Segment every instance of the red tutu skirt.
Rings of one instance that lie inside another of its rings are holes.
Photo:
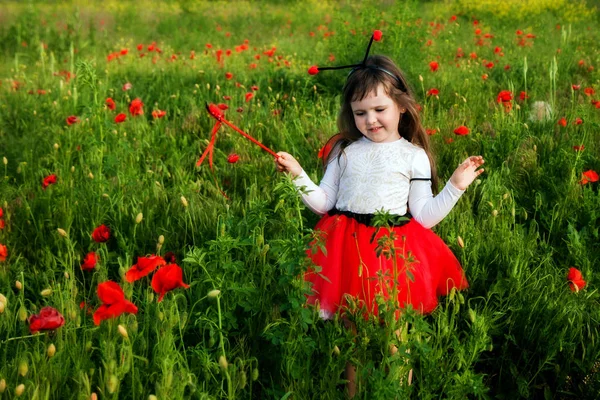
[[[360,305],[364,305],[369,313],[377,315],[378,311],[376,297],[389,300],[393,294],[397,294],[398,306],[404,308],[409,304],[418,311],[424,314],[432,313],[438,303],[438,296],[448,294],[453,287],[461,291],[469,286],[458,260],[440,237],[413,219],[401,226],[395,226],[391,228],[379,228],[359,223],[356,219],[342,214],[332,215],[326,214],[316,225],[315,230],[325,248],[325,252],[313,242],[316,252],[309,250],[308,254],[316,266],[321,268],[320,273],[312,269],[305,274],[304,279],[312,283],[313,292],[308,298],[308,304],[318,304],[321,316],[326,319],[330,318],[342,307],[347,306],[348,294]],[[385,240],[385,236],[394,237],[395,259],[390,254],[391,239]]]

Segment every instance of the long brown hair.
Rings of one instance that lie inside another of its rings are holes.
[[[327,144],[330,149],[337,147],[338,151],[331,151],[323,158],[326,166],[329,158],[335,156],[340,157],[345,147],[364,136],[355,125],[351,102],[362,100],[378,88],[380,84],[383,85],[386,95],[393,99],[399,108],[405,108],[406,112],[401,115],[398,128],[399,134],[408,141],[424,149],[429,159],[431,167],[432,190],[437,193],[438,185],[438,179],[435,161],[432,154],[429,138],[422,124],[413,91],[407,83],[402,72],[388,56],[374,55],[367,58],[365,62],[365,67],[359,68],[353,71],[348,78],[343,90],[341,110],[338,115],[337,124],[340,133],[334,136]]]

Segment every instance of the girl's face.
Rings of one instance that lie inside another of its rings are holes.
[[[363,99],[359,101],[355,101],[351,103],[355,124],[359,131],[366,137],[374,142],[381,143],[392,142],[401,138],[398,129],[401,116],[406,110],[397,106],[393,99],[386,94],[383,86],[381,83],[377,88],[377,90],[372,92]]]

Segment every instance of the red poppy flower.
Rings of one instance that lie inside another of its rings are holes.
[[[477,28],[474,33],[476,34],[474,35],[480,35],[481,33],[481,29],[479,28]]]
[[[582,178],[579,183],[582,184],[586,184],[592,182],[598,182],[599,178],[599,177],[598,173],[593,170],[589,170],[582,173]]]
[[[427,128],[426,130],[426,134],[430,136],[435,134],[437,131],[437,129],[433,128]]]
[[[105,225],[103,224],[97,227],[96,227],[92,233],[92,238],[95,242],[99,243],[103,243],[109,240],[110,236],[110,229]]]
[[[494,63],[493,62],[489,62],[485,64],[485,67],[489,69],[492,69],[494,67]]]
[[[247,102],[251,100],[254,96],[255,95],[251,92],[247,92],[249,93],[246,93],[245,97],[245,101]]]
[[[95,325],[99,325],[101,321],[106,319],[115,318],[126,312],[129,313],[137,314],[138,309],[134,304],[127,300],[125,298],[124,292],[118,284],[112,281],[107,281],[98,285],[97,292],[98,297],[103,304],[97,309],[93,316],[93,318]]]
[[[438,70],[439,66],[438,62],[434,61],[431,61],[429,64],[430,69],[432,72],[436,72]]]
[[[497,102],[499,103],[504,102],[502,103],[509,102],[512,100],[512,92],[508,90],[503,90],[498,94],[497,98]]]
[[[433,88],[429,90],[428,90],[426,94],[428,95],[426,96],[433,96],[431,95],[435,96],[439,95],[439,90],[437,88]]]
[[[237,154],[233,153],[229,155],[227,159],[228,163],[234,164],[238,162],[240,157]]]
[[[251,88],[251,90],[256,91],[260,90],[258,89],[260,88],[256,85],[252,85]]]
[[[454,139],[449,137],[444,139],[445,143],[450,144],[454,141]]]
[[[225,75],[226,79],[229,80],[233,78],[233,74],[230,72],[226,72]]]
[[[521,36],[523,33],[523,31],[521,30],[517,30],[516,33],[517,36]]]
[[[478,56],[477,55],[475,52],[471,52],[473,53],[470,53],[470,58],[473,59],[477,59]]]
[[[573,90],[579,90],[581,87],[581,85],[579,85],[573,84],[572,87]]]
[[[8,251],[6,246],[2,244],[0,244],[0,262],[4,262],[8,256]]]
[[[81,264],[81,269],[84,271],[90,271],[94,270],[95,267],[99,258],[98,257],[96,253],[92,251],[92,252],[87,253],[82,265]]]
[[[164,258],[167,263],[171,264],[176,262],[176,256],[173,252],[169,251],[170,252],[165,253]]]
[[[468,135],[470,131],[466,126],[462,125],[453,130],[456,135],[462,135],[460,136]]]
[[[521,101],[523,101],[527,98],[529,98],[529,97],[525,91],[521,91],[519,97]]]
[[[182,269],[176,264],[169,264],[159,269],[154,275],[151,283],[153,290],[159,294],[158,302],[161,302],[166,293],[172,290],[180,287],[189,288],[189,285],[185,284],[182,279]]]
[[[166,114],[166,111],[160,110],[156,110],[152,111],[152,117],[155,119],[163,118]]]
[[[2,207],[0,207],[0,218],[2,218],[4,213]]]
[[[229,107],[228,105],[223,103],[220,103],[216,106],[220,109],[224,111],[228,109]]]
[[[583,145],[577,145],[573,146],[573,148],[575,151],[579,151],[579,152],[584,150],[585,148],[586,147],[582,144]]]
[[[130,114],[133,116],[139,115],[143,115],[143,103],[140,98],[136,98],[130,102],[129,109]]]
[[[142,51],[144,46],[143,44],[139,44],[138,43],[137,48],[138,51]]]
[[[113,110],[115,110],[116,106],[116,105],[113,99],[111,98],[107,98],[105,102],[106,105],[108,109]]]
[[[559,125],[563,127],[566,127],[567,125],[567,121],[564,117],[560,119],[559,119],[557,123]]]
[[[375,30],[373,33],[373,40],[376,41],[380,41],[382,37],[382,31],[378,30]]]
[[[595,108],[600,109],[600,101],[596,100],[593,100],[592,103],[595,107]]]
[[[583,122],[584,121],[580,118],[576,118],[576,120],[574,122],[575,125],[581,125]]]
[[[227,101],[231,100],[231,96],[224,95],[223,98],[226,102]]]
[[[126,83],[122,86],[122,90],[124,91],[128,91],[128,90],[132,89],[132,84],[128,82]]]
[[[59,328],[64,325],[65,321],[64,317],[53,307],[46,306],[40,310],[39,314],[33,315],[29,317],[29,326],[31,333],[33,333],[44,330],[54,330]]]
[[[595,90],[591,87],[588,87],[584,89],[584,93],[588,96],[591,96],[595,94]]]
[[[497,46],[496,48],[495,46],[494,53],[496,53],[496,54],[501,52],[502,50],[501,48]]]
[[[57,180],[57,176],[54,174],[52,174],[45,177],[42,182],[42,186],[44,190],[50,185],[52,184],[56,184]]]
[[[79,118],[76,116],[71,116],[67,117],[66,121],[69,126],[77,123],[80,122]]]
[[[125,274],[125,279],[130,283],[138,280],[148,275],[154,271],[158,267],[166,264],[166,261],[160,256],[153,255],[148,257],[138,257],[137,264],[133,265]]]
[[[125,121],[126,119],[126,114],[122,113],[120,113],[115,117],[114,121],[117,123],[121,123]]]
[[[457,18],[456,15],[452,15],[450,18],[451,23],[452,22],[456,21]]]
[[[582,273],[577,269],[573,267],[572,266],[569,270],[567,277],[569,285],[571,290],[577,292],[581,289],[585,287],[586,283],[586,282],[583,278]]]

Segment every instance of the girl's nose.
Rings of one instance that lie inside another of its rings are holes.
[[[377,122],[377,118],[375,113],[369,113],[367,119],[368,124],[371,125],[376,123]]]

